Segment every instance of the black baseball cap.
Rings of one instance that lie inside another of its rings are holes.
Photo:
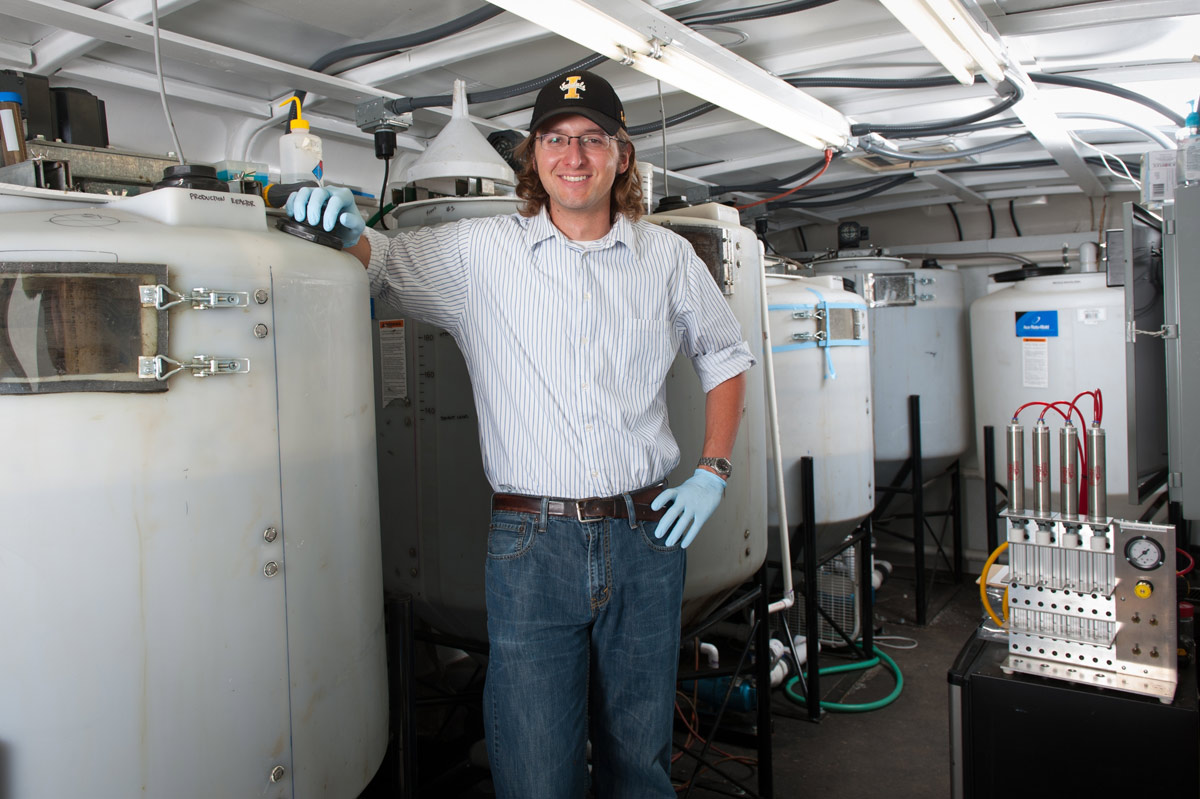
[[[564,114],[578,114],[596,123],[609,135],[615,135],[619,129],[626,129],[625,115],[622,104],[611,85],[603,78],[593,72],[582,70],[563,75],[550,81],[540,90],[535,103],[529,131],[533,133],[552,117]]]

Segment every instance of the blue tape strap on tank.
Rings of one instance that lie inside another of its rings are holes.
[[[829,342],[825,340],[818,340],[816,344],[824,350],[825,358],[825,379],[830,380],[835,380],[837,376],[833,363],[829,347]],[[828,302],[823,295],[817,290],[811,287],[805,287],[807,291],[814,294],[818,298],[817,307],[820,309],[822,317],[826,320],[826,328],[828,329],[829,312],[830,306]]]
[[[851,303],[847,303],[801,304],[775,305],[768,305],[768,311],[786,311],[809,310],[816,306],[825,307],[833,309],[863,309],[866,307],[861,303]]]

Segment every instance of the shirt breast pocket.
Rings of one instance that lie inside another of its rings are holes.
[[[678,348],[678,343],[674,336],[672,323],[665,319],[626,319],[622,329],[621,350],[626,366],[625,372],[631,380],[656,388],[664,381]]]

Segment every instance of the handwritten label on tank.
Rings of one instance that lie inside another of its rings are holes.
[[[379,320],[380,366],[382,389],[382,405],[387,406],[391,401],[407,399],[408,395],[406,361],[405,320],[400,319]]]
[[[1045,338],[1058,336],[1058,311],[1019,311],[1015,313],[1016,319],[1016,336],[1023,338]]]

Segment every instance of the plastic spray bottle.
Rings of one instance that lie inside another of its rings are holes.
[[[1188,101],[1192,109],[1186,118],[1184,128],[1179,131],[1176,167],[1177,185],[1182,186],[1200,183],[1200,114],[1195,109],[1195,101]]]
[[[307,181],[322,182],[323,172],[322,147],[321,139],[309,131],[309,122],[302,118],[300,98],[294,96],[280,104],[281,107],[295,100],[296,105],[296,118],[290,121],[290,132],[280,137],[280,184],[286,184]]]

